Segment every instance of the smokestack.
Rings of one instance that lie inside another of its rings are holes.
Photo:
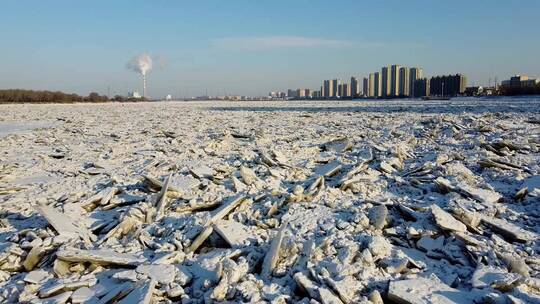
[[[141,75],[143,76],[143,92],[142,96],[145,97],[146,97],[146,74]]]
[[[152,59],[148,54],[144,53],[134,58],[128,62],[127,67],[129,69],[136,72],[141,74],[143,78],[143,92],[142,96],[147,98],[146,76],[147,72],[151,70],[152,68]]]

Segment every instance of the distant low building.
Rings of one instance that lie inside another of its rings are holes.
[[[483,87],[481,86],[475,86],[471,87],[467,87],[465,91],[465,95],[468,96],[478,96],[482,95],[483,91]]]
[[[539,84],[540,84],[540,79],[535,79],[525,75],[517,75],[512,77],[508,80],[502,81],[502,86],[514,88],[522,88],[533,87]]]
[[[128,92],[128,97],[131,98],[142,98],[142,96],[139,92],[135,91],[131,92]]]
[[[467,84],[467,80],[465,76],[461,74],[455,74],[457,75],[438,76],[432,77],[430,81],[430,96],[439,96],[452,97],[464,94]]]
[[[285,92],[277,91],[273,91],[269,93],[268,96],[271,99],[283,99],[285,98],[287,94]]]
[[[540,79],[532,78],[527,77],[529,76],[521,75],[517,75],[512,77],[508,80],[502,82],[498,93],[502,95],[536,95],[540,94]]]

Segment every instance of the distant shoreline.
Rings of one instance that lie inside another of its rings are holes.
[[[10,102],[0,101],[0,105],[12,105],[27,104],[31,105],[54,104],[107,104],[111,103],[118,104],[132,104],[141,103],[164,102],[230,102],[234,103],[251,102],[329,102],[352,101],[378,101],[382,102],[389,101],[421,101],[423,98],[394,97],[396,98],[358,98],[352,99],[348,98],[340,99],[298,99],[276,100],[259,99],[241,100],[229,100],[213,99],[201,100],[195,99],[187,100],[183,99],[173,100],[146,100],[136,101],[132,100],[120,101],[111,100],[103,101],[63,101],[41,102]],[[450,101],[453,99],[492,99],[507,98],[511,99],[526,98],[540,98],[540,95],[494,95],[492,96],[461,96],[451,97]]]
[[[398,101],[405,103],[410,102],[417,102],[426,101],[421,98],[398,98],[382,99],[360,98],[358,99],[301,99],[279,100],[266,100],[262,99],[242,100],[217,100],[213,99],[203,100],[156,100],[134,101],[112,101],[90,102],[83,101],[71,102],[4,102],[0,101],[0,106],[5,105],[72,105],[79,104],[83,105],[98,104],[121,104],[154,103],[208,103],[212,102],[221,103],[238,103],[238,104],[251,102],[264,103],[290,103],[315,102],[326,102],[330,104],[338,102],[382,102],[380,103]],[[502,100],[500,101],[519,99],[540,99],[540,95],[523,95],[499,96],[462,96],[454,97],[449,100],[426,100],[429,102],[445,102],[460,101],[460,102],[488,100]]]

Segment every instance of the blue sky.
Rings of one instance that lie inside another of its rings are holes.
[[[148,73],[149,94],[156,97],[166,94],[181,95],[202,95],[207,88],[210,94],[265,94],[269,91],[300,87],[318,88],[324,79],[362,77],[384,65],[397,64],[422,67],[427,75],[458,73],[467,74],[470,84],[487,84],[490,78],[505,79],[516,72],[540,77],[540,42],[537,23],[540,1],[461,0],[445,1],[428,0],[334,1],[310,0],[236,1],[232,0],[192,1],[81,1],[5,0],[0,3],[0,88],[50,89],[85,94],[91,91],[107,93],[109,87],[112,94],[124,94],[128,91],[140,89],[140,76],[126,68],[126,63],[133,57],[145,52],[164,61],[163,67],[156,67]]]

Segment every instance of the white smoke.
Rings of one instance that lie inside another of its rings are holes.
[[[152,69],[153,61],[150,55],[146,53],[144,53],[140,55],[131,59],[127,64],[127,68],[138,73],[139,73],[144,76]]]

